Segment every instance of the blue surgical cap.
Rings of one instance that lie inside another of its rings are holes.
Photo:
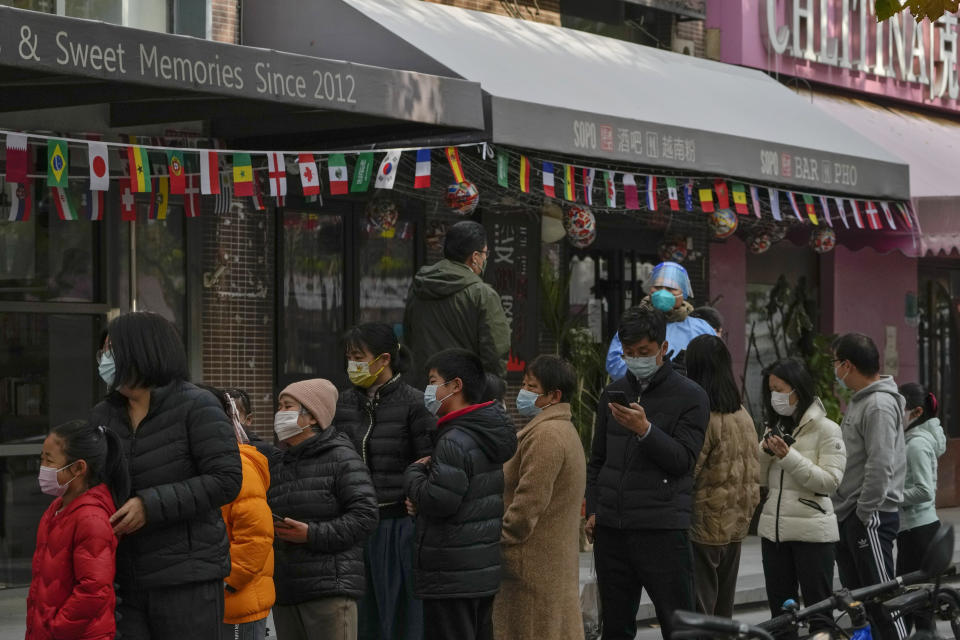
[[[653,269],[651,280],[651,286],[664,287],[681,290],[684,299],[693,298],[693,292],[689,277],[685,268],[679,264],[674,262],[662,262]]]

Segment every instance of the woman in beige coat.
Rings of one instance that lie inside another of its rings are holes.
[[[685,360],[688,376],[705,390],[710,401],[710,419],[694,474],[695,485],[690,537],[693,544],[695,589],[698,609],[707,614],[732,617],[740,559],[742,539],[747,535],[751,518],[759,502],[759,464],[756,429],[750,416],[741,404],[741,397],[733,373],[730,353],[722,340],[715,336],[697,336],[687,347]]]
[[[518,448],[515,456],[504,465],[504,513],[501,544],[503,555],[503,574],[501,588],[494,601],[494,635],[497,640],[582,640],[584,636],[579,599],[579,526],[586,479],[585,455],[577,432],[571,421],[570,405],[566,401],[575,390],[576,376],[570,363],[553,356],[540,356],[528,365],[517,400],[518,413],[530,420],[517,434]]]
[[[758,524],[768,602],[772,616],[781,613],[783,602],[790,598],[808,605],[830,596],[833,587],[834,545],[839,539],[838,525],[830,497],[837,489],[842,478],[846,462],[846,453],[840,427],[826,416],[825,409],[815,393],[813,381],[804,364],[799,359],[787,359],[775,363],[766,373],[764,380],[764,402],[770,427],[761,443],[761,481],[769,490]],[[812,624],[811,632],[825,628]]]

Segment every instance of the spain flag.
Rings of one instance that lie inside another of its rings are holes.
[[[146,150],[139,146],[132,145],[127,148],[130,176],[131,191],[135,193],[142,193],[151,192],[151,182],[150,169],[148,157]]]
[[[454,179],[457,184],[465,181],[464,174],[458,150],[456,147],[447,147],[445,151],[447,156]]]

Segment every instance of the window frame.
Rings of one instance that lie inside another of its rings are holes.
[[[364,232],[364,225],[369,198],[352,197],[333,199],[323,205],[305,202],[303,198],[287,196],[288,206],[276,208],[275,243],[276,264],[274,285],[275,289],[275,316],[274,337],[276,346],[273,362],[275,396],[290,383],[307,378],[310,374],[284,371],[283,364],[286,359],[287,341],[284,328],[286,319],[282,303],[285,276],[286,250],[284,243],[284,217],[285,213],[310,213],[341,216],[344,234],[341,247],[343,262],[343,308],[341,320],[342,327],[349,328],[358,322],[360,311],[360,284],[361,270],[359,254],[360,234]],[[414,237],[413,274],[424,264],[425,256],[424,230],[426,219],[425,205],[421,200],[396,196],[396,200],[405,217],[415,223]],[[321,369],[318,375],[325,376],[339,386],[346,384],[347,378],[339,368]]]

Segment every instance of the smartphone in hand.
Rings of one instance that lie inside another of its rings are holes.
[[[625,392],[617,390],[611,390],[606,392],[607,393],[608,401],[628,408],[633,401],[628,398]]]
[[[272,513],[272,515],[274,522],[284,523],[284,519],[285,518],[274,513]]]

